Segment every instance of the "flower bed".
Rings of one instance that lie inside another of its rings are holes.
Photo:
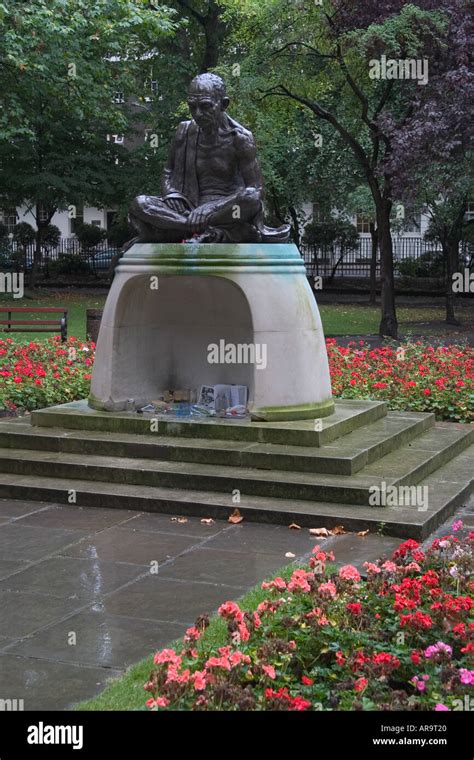
[[[361,398],[386,400],[391,409],[433,412],[441,419],[462,422],[474,422],[474,356],[471,348],[462,346],[436,347],[420,343],[408,343],[397,348],[387,347],[373,349],[362,343],[353,343],[346,347],[338,346],[335,339],[326,339],[334,396],[341,398]],[[0,409],[36,409],[55,403],[62,403],[88,397],[95,344],[81,342],[72,336],[66,344],[61,344],[58,336],[39,342],[21,343],[10,339],[0,341]]]
[[[390,409],[433,412],[441,419],[459,422],[474,422],[474,354],[472,348],[465,346],[434,346],[420,342],[409,343],[394,347],[371,348],[365,344],[353,342],[346,347],[337,345],[336,339],[326,339],[333,390],[335,397],[378,399],[387,401]]]
[[[366,580],[349,564],[333,572],[325,566],[334,557],[316,545],[309,566],[295,569],[286,580],[280,576],[261,585],[266,595],[254,609],[243,610],[233,600],[221,605],[218,614],[225,623],[226,641],[215,643],[216,635],[208,636],[209,619],[202,615],[186,633],[180,650],[168,648],[155,653],[154,667],[144,689],[151,694],[145,703],[150,709],[217,710],[465,710],[474,684],[474,640],[472,568],[474,533],[459,539],[455,534],[462,528],[461,520],[453,524],[453,534],[434,541],[425,554],[415,540],[404,541],[389,560],[365,564]]]
[[[18,342],[10,338],[0,341],[0,409],[11,411],[31,410],[87,397],[89,393],[95,343],[84,343],[71,336],[66,343],[61,343],[59,335],[45,341],[24,343]]]

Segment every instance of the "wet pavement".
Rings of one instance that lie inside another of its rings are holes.
[[[0,699],[24,699],[24,710],[63,710],[102,691],[109,679],[118,676],[130,665],[181,636],[200,613],[213,613],[222,602],[242,596],[247,590],[284,565],[306,558],[317,541],[306,529],[292,530],[283,526],[217,521],[207,524],[194,517],[181,522],[166,515],[17,501],[0,500]],[[374,534],[363,537],[347,533],[324,540],[324,547],[335,551],[337,563],[358,565],[384,555],[389,556],[401,540]],[[466,510],[471,512],[466,521],[474,521],[474,499]]]

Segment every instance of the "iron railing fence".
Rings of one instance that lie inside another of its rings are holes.
[[[328,246],[308,245],[300,245],[300,250],[309,276],[336,277],[355,277],[368,278],[370,274],[372,251],[372,242],[370,237],[361,237],[358,241],[357,248],[350,250],[343,250],[337,245]],[[420,258],[424,254],[441,254],[441,245],[418,237],[409,237],[393,236],[393,246],[395,267],[401,261]],[[460,264],[471,268],[474,258],[473,246],[466,242],[460,244]],[[376,276],[380,277],[380,251],[377,250]]]
[[[120,248],[107,242],[106,240],[93,247],[85,248],[76,238],[61,238],[57,245],[43,245],[41,259],[39,266],[40,271],[48,271],[57,262],[62,262],[66,270],[69,262],[74,270],[74,262],[80,261],[87,265],[92,272],[102,272],[109,269],[113,257],[119,253]],[[0,268],[19,266],[27,270],[31,269],[33,263],[35,248],[35,242],[22,246],[14,241],[9,241],[0,246]]]
[[[324,246],[300,244],[300,251],[305,263],[308,276],[337,277],[352,277],[369,278],[373,243],[369,237],[360,237],[355,249],[342,251],[339,245]],[[50,269],[54,272],[56,262],[63,262],[66,269],[72,257],[72,270],[76,261],[82,262],[94,273],[104,272],[108,270],[113,259],[120,251],[119,247],[104,241],[93,247],[84,248],[76,238],[62,238],[56,246],[43,245],[39,269],[46,272]],[[393,243],[395,263],[408,259],[418,258],[425,254],[441,253],[441,246],[419,237],[403,237],[393,236]],[[12,241],[0,244],[0,269],[20,266],[27,270],[31,269],[34,256],[35,246],[34,242],[24,246]],[[460,247],[460,262],[462,266],[472,267],[474,260],[474,252],[472,244],[462,243]],[[377,255],[376,276],[380,277],[380,251]]]

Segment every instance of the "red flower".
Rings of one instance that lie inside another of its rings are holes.
[[[360,615],[362,611],[362,605],[359,603],[349,603],[346,605],[346,609],[348,609],[352,614],[356,615]]]
[[[368,684],[368,679],[362,677],[357,679],[354,685],[354,690],[358,692],[363,692],[366,688]]]
[[[314,682],[314,680],[306,676],[302,676],[301,680],[302,684],[307,685],[312,685]]]

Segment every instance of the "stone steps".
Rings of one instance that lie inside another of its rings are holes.
[[[90,409],[81,401],[32,413],[31,418],[0,421],[0,497],[69,503],[74,492],[77,505],[110,507],[224,518],[238,505],[245,519],[324,528],[342,524],[349,530],[381,530],[395,536],[425,537],[470,494],[474,454],[474,426],[436,422],[433,414],[388,412],[384,402],[352,401],[337,402],[335,414],[315,425],[313,421],[255,423],[245,420],[169,418],[133,413],[102,413]],[[382,493],[386,488],[393,498],[387,505],[372,506],[374,491]]]
[[[264,469],[175,461],[164,461],[141,458],[118,457],[4,448],[0,450],[0,472],[12,474],[106,482],[141,486],[199,490],[232,494],[237,490],[242,494],[287,499],[307,500],[313,502],[325,501],[365,506],[369,504],[370,489],[384,481],[388,486],[414,485],[454,457],[471,443],[474,430],[453,427],[429,430],[419,436],[405,449],[395,451],[366,466],[350,477],[327,473]]]
[[[368,429],[364,427],[346,435],[341,442],[334,442],[318,447],[308,447],[207,439],[81,431],[67,431],[57,428],[43,428],[33,427],[27,422],[18,420],[0,425],[0,448],[6,448],[51,451],[71,454],[96,455],[206,464],[213,461],[214,465],[347,475],[354,474],[367,464],[375,461],[394,449],[406,444],[434,425],[435,419],[432,414],[415,414],[408,416],[396,412],[376,421]]]
[[[286,422],[251,422],[247,419],[243,420],[184,418],[122,412],[111,413],[98,411],[90,408],[85,400],[34,411],[30,414],[32,426],[63,428],[114,433],[124,433],[187,438],[214,439],[281,444],[295,446],[321,446],[386,416],[387,406],[385,402],[375,401],[343,400],[336,403],[335,413],[321,420],[321,430],[315,428],[315,420],[305,420]],[[150,434],[150,425],[153,419],[158,419],[158,430]]]
[[[259,522],[285,524],[296,523],[302,527],[332,527],[342,524],[349,531],[368,530],[406,538],[424,539],[455,511],[469,496],[472,489],[472,480],[469,474],[474,454],[474,445],[439,469],[419,484],[428,488],[428,505],[425,511],[412,506],[394,507],[362,507],[358,505],[330,503],[243,495],[238,506],[244,519]],[[121,484],[28,475],[15,475],[3,473],[0,477],[0,498],[22,499],[58,503],[70,503],[73,491],[77,506],[85,506],[157,512],[178,515],[196,515],[207,518],[226,519],[235,507],[231,494]]]

